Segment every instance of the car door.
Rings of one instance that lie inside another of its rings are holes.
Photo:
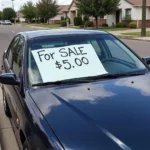
[[[22,68],[22,61],[24,45],[24,38],[20,35],[19,35],[15,37],[14,41],[10,46],[6,54],[5,63],[5,67],[6,73],[13,73],[17,76],[18,80],[20,80]],[[17,103],[21,96],[20,95],[20,86],[16,85],[5,85],[6,96],[11,112],[14,121],[16,124],[17,118]]]

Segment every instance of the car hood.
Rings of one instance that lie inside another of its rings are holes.
[[[150,74],[140,76],[123,78],[84,84],[67,86],[37,88],[30,91],[30,95],[57,136],[61,142],[65,149],[86,150],[150,150],[150,79]]]

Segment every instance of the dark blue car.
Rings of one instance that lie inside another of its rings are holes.
[[[4,107],[6,115],[11,118],[20,149],[27,150],[118,150],[150,150],[150,74],[149,70],[150,58],[148,57],[141,59],[128,47],[114,36],[108,33],[99,31],[77,30],[65,29],[67,30],[50,30],[26,32],[20,33],[16,35],[8,48],[5,52],[3,56],[2,74],[0,76],[0,81],[2,84]]]

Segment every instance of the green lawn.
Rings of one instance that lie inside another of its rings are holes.
[[[98,28],[98,30],[105,31],[122,31],[127,29],[128,28],[123,28],[109,27],[100,27],[102,28]],[[73,28],[77,28],[77,29],[81,27],[77,26],[70,26]],[[94,27],[93,29],[95,29]]]
[[[52,28],[58,28],[62,26],[59,24],[25,24],[27,25],[39,27]]]
[[[139,32],[132,32],[130,33],[123,33],[121,34],[126,35],[137,36],[141,36],[141,33]],[[150,31],[145,32],[147,33],[147,36],[150,36]]]
[[[98,30],[105,31],[122,31],[127,29],[128,28],[123,28],[109,27],[100,27],[102,28],[98,28]],[[75,28],[79,29],[81,27],[79,26],[71,26],[71,28]],[[95,28],[92,29],[95,30]]]
[[[80,29],[80,26],[70,26],[71,28]]]

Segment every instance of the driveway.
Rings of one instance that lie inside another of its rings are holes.
[[[3,150],[18,150],[17,142],[16,141],[11,124],[9,120],[5,115],[3,110],[2,99],[2,94],[0,89],[0,131],[2,140],[2,144]],[[34,30],[33,28],[20,26],[16,25],[17,26],[11,25],[13,26],[4,26],[0,25],[0,61],[0,65],[1,67],[2,55],[5,49],[7,49],[8,46],[14,36],[19,32],[30,30]],[[142,57],[145,56],[150,56],[150,42],[141,41],[131,40],[122,40],[137,53]]]

